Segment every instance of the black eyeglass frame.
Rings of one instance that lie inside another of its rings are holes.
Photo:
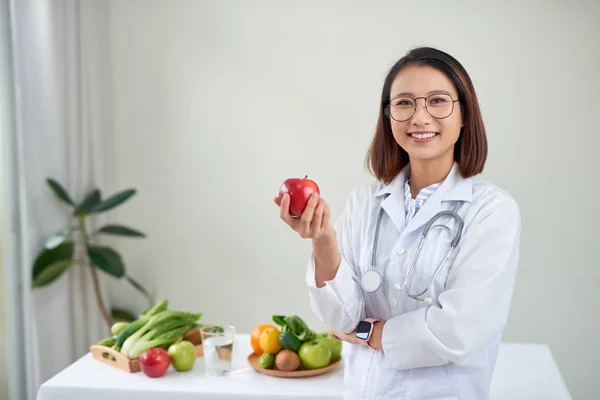
[[[461,101],[459,100],[455,100],[450,94],[442,93],[443,94],[438,93],[434,93],[426,97],[418,97],[414,98],[409,96],[399,96],[402,98],[412,99],[414,101],[414,105],[413,112],[409,118],[402,120],[398,120],[394,118],[391,114],[391,101],[399,97],[394,98],[385,106],[384,111],[384,115],[393,119],[398,122],[405,122],[413,118],[416,113],[417,105],[417,99],[424,99],[424,107],[426,111],[432,118],[439,119],[443,119],[447,118],[451,116],[454,110],[454,103]],[[452,101],[452,108],[449,114],[445,117],[436,117],[432,115],[429,111],[427,107],[427,98],[434,96],[441,96],[439,95],[448,96]]]

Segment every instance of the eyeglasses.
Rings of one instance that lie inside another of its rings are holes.
[[[433,118],[442,119],[449,117],[452,113],[454,109],[454,103],[460,100],[454,100],[449,94],[433,94],[426,97],[420,97],[414,98],[405,96],[392,99],[389,105],[387,105],[384,111],[386,116],[389,116],[396,121],[400,122],[404,122],[412,118],[416,112],[417,99],[425,99],[425,109]]]

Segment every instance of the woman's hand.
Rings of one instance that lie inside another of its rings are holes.
[[[385,325],[386,321],[381,321],[374,322],[374,327],[369,343],[373,348],[378,349],[382,349],[383,344],[382,343],[383,329]],[[341,340],[353,344],[361,344],[356,336],[356,330],[348,334],[331,329],[328,330],[328,335],[338,340]]]
[[[334,229],[330,222],[330,207],[323,198],[319,198],[319,194],[313,193],[310,198],[306,207],[301,217],[297,218],[292,217],[289,212],[290,197],[289,194],[285,194],[280,201],[278,196],[274,198],[274,202],[280,209],[280,218],[303,238],[308,238],[316,240],[330,238],[334,237]]]
[[[330,207],[323,198],[319,198],[319,194],[313,193],[310,198],[305,209],[300,218],[295,218],[290,215],[289,210],[290,198],[289,194],[284,194],[280,202],[279,197],[274,198],[274,203],[280,207],[280,218],[303,238],[312,238],[313,255],[315,262],[315,283],[318,288],[325,287],[325,282],[334,279],[342,259],[337,243],[335,227],[330,223]]]
[[[328,335],[337,340],[339,340],[350,343],[351,344],[360,344],[358,340],[355,335],[356,331],[354,331],[349,334],[348,334],[331,329],[328,330]]]

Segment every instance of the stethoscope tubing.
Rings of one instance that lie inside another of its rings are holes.
[[[457,203],[453,210],[445,210],[438,213],[427,222],[421,234],[418,247],[413,257],[402,287],[397,289],[403,294],[416,300],[422,301],[431,302],[430,298],[425,299],[421,297],[430,289],[445,264],[460,241],[464,224],[464,222],[457,212],[461,203]],[[457,224],[457,231],[451,243],[450,248],[439,265],[434,275],[427,286],[422,292],[415,294],[411,293],[407,290],[408,284],[412,275],[416,261],[429,232],[435,221],[444,216],[449,216],[456,220]],[[381,221],[383,213],[383,207],[380,207],[376,224],[376,229],[373,244],[371,263],[370,268],[368,272],[374,271],[377,275],[381,275],[375,270],[376,260],[376,255],[378,244]],[[377,290],[382,282],[379,278],[379,283],[377,287],[372,290],[366,290],[369,292],[373,292]],[[367,274],[366,272],[363,277]]]

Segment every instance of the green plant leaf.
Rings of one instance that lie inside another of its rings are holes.
[[[37,279],[38,275],[42,273],[44,269],[59,261],[72,260],[74,247],[74,243],[69,241],[70,242],[65,242],[51,249],[44,249],[39,253],[34,262],[32,273],[32,282]]]
[[[136,289],[142,293],[147,297],[150,297],[150,293],[138,282],[133,278],[130,276],[126,276],[125,279]]]
[[[111,316],[115,322],[117,321],[132,322],[136,320],[137,319],[135,315],[128,311],[123,309],[116,308],[112,308],[111,311]]]
[[[101,202],[101,195],[99,190],[95,188],[95,190],[88,194],[85,198],[76,208],[73,215],[78,216],[89,214],[91,209],[96,205]]]
[[[105,211],[117,206],[124,202],[136,193],[136,189],[128,189],[123,191],[122,191],[94,206],[91,210],[92,213],[97,213]]]
[[[76,227],[68,227],[60,230],[54,233],[46,240],[45,244],[45,248],[52,249],[56,247],[62,243],[69,238],[72,233],[78,228]]]
[[[107,225],[96,231],[99,233],[103,233],[108,234],[125,236],[134,237],[143,237],[147,236],[144,233],[122,225]]]
[[[62,185],[55,180],[51,178],[47,178],[46,181],[56,196],[60,199],[66,203],[70,205],[75,206],[75,204],[66,191],[62,186]]]
[[[92,261],[96,266],[115,278],[122,278],[125,274],[125,268],[122,259],[118,253],[109,247],[97,246],[90,245],[87,249],[87,253]]]
[[[73,242],[64,242],[52,249],[48,249],[44,248],[38,255],[34,261],[31,276],[32,283],[39,282],[44,282],[48,280],[48,276],[52,276],[52,274],[43,274],[47,277],[39,278],[39,277],[45,270],[54,264],[62,261],[72,263],[74,246]],[[61,275],[54,269],[58,266],[53,267],[54,273],[57,273],[57,277]]]
[[[61,276],[72,264],[72,259],[67,259],[58,261],[49,265],[45,268],[33,279],[32,283],[32,287],[36,288],[48,285]]]

